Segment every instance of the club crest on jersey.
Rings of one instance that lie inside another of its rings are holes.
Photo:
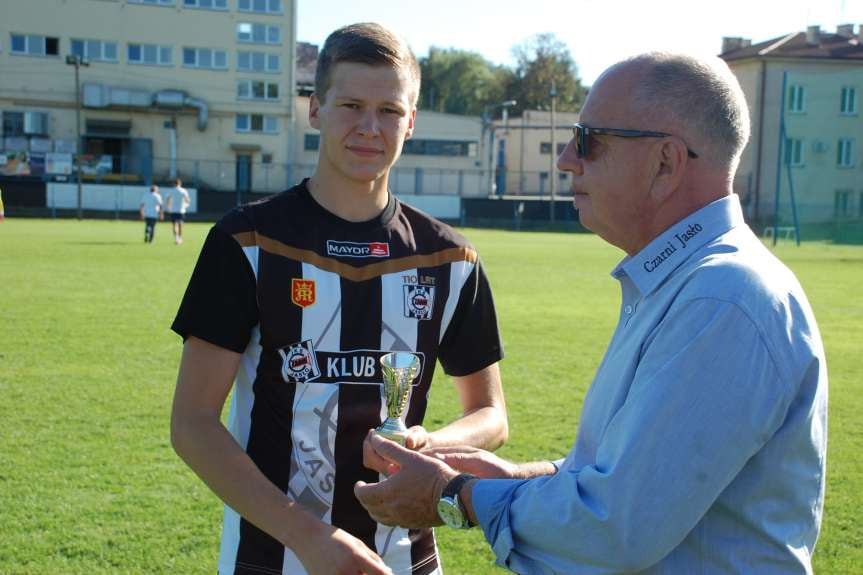
[[[389,244],[385,242],[378,242],[362,243],[341,241],[327,240],[327,254],[331,256],[352,257],[364,258],[365,257],[379,257],[377,258],[389,257]]]
[[[292,278],[291,287],[291,301],[295,304],[303,308],[309,307],[315,303],[316,299],[316,286],[314,280],[304,279]]]
[[[434,295],[434,287],[429,286],[408,284],[404,286],[404,312],[406,317],[424,320],[430,319],[433,311]]]
[[[282,374],[284,380],[289,383],[304,383],[316,379],[320,376],[320,372],[311,339],[277,350],[283,359]]]

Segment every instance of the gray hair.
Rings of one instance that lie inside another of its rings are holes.
[[[750,135],[750,119],[745,97],[739,83],[725,62],[718,58],[701,59],[686,55],[653,52],[634,57],[621,63],[644,64],[644,72],[633,94],[634,107],[646,117],[670,121],[681,134],[688,137],[687,144],[703,157],[734,170]],[[661,126],[652,129],[663,130]]]

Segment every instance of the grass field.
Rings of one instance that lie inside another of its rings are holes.
[[[214,574],[220,530],[221,504],[174,455],[169,443],[169,409],[182,344],[169,328],[208,226],[187,224],[185,245],[173,246],[167,223],[157,226],[155,244],[143,245],[143,224],[135,222],[17,220],[11,217],[0,224],[0,574]],[[591,235],[504,232],[472,229],[464,231],[481,251],[494,288],[508,356],[502,365],[512,436],[500,453],[515,460],[561,457],[573,442],[582,398],[614,327],[619,296],[617,285],[607,274],[622,254]],[[860,358],[863,347],[863,248],[812,243],[801,246],[781,245],[775,252],[797,273],[812,302],[826,344],[830,377],[830,423],[827,496],[824,525],[814,559],[818,574],[863,573],[863,457],[863,368]],[[438,539],[449,575],[499,573],[478,529],[463,534],[439,529]],[[438,375],[426,424],[433,428],[458,414],[458,402],[448,382]]]

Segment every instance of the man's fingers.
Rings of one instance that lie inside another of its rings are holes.
[[[384,508],[387,502],[386,492],[387,488],[387,481],[383,481],[375,484],[368,484],[362,481],[357,481],[354,486],[354,492],[357,499],[375,521],[385,525],[394,525],[395,523],[388,520],[381,512],[385,513]]]
[[[371,446],[378,455],[400,466],[402,462],[408,461],[414,457],[417,453],[405,448],[398,444],[383,437],[376,433],[371,433],[368,438]]]
[[[465,446],[447,446],[433,447],[425,450],[425,453],[430,454],[435,454],[439,453],[444,454],[472,454],[482,450],[480,450],[471,446]]]
[[[408,429],[404,444],[406,448],[417,451],[424,449],[428,445],[429,437],[427,432],[424,427],[417,425],[418,426],[413,426]]]
[[[354,486],[354,493],[358,500],[365,506],[368,504],[373,504],[383,499],[381,492],[386,490],[386,481],[378,482],[380,483],[369,484],[363,481],[357,481]]]
[[[389,475],[398,470],[398,465],[386,459],[376,452],[367,438],[363,445],[363,462],[364,466],[385,475]]]

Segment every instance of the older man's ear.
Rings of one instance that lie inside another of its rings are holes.
[[[672,199],[677,191],[682,187],[688,160],[686,145],[677,138],[666,138],[657,142],[654,149],[653,164],[653,178],[650,195],[655,205],[660,206]]]

